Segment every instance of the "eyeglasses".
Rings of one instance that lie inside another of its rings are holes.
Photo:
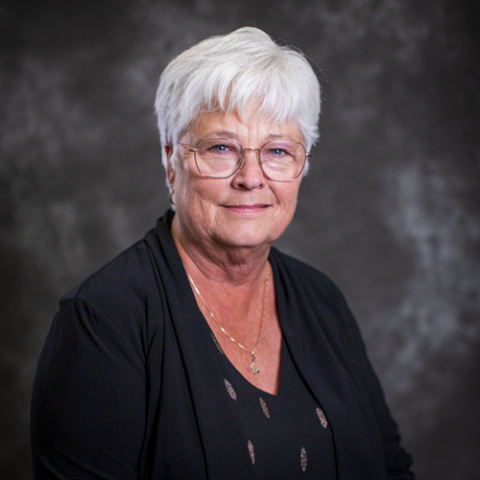
[[[195,148],[179,143],[185,148],[194,153],[196,165],[201,175],[212,178],[229,178],[242,167],[244,156],[246,150],[253,150],[257,152],[260,165],[265,176],[272,180],[287,182],[295,180],[301,173],[305,165],[307,157],[311,156],[300,142],[278,141],[269,142],[259,149],[249,148],[243,148],[241,144],[234,140],[218,138],[207,138],[199,140]]]

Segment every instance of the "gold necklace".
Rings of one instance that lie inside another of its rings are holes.
[[[265,280],[264,291],[264,295],[262,311],[261,321],[259,330],[256,342],[253,349],[250,350],[241,344],[230,335],[220,324],[217,320],[212,312],[209,308],[197,287],[190,275],[189,275],[187,271],[187,275],[195,291],[203,303],[208,312],[216,324],[225,335],[233,342],[242,349],[248,352],[251,356],[252,362],[250,368],[254,374],[258,374],[261,370],[255,365],[256,358],[254,354],[257,347],[259,343],[262,329],[263,325],[266,301],[266,294],[269,277],[269,273],[268,264],[267,265],[267,271]]]

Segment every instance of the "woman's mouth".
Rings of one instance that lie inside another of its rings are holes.
[[[269,204],[259,203],[255,203],[257,204],[252,204],[230,205],[222,205],[222,206],[230,211],[234,211],[235,212],[248,214],[249,213],[256,213],[260,212],[264,210],[270,206]]]

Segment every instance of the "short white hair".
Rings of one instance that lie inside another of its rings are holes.
[[[290,122],[298,125],[308,152],[318,138],[318,120],[320,112],[320,85],[312,67],[301,52],[288,46],[275,43],[265,32],[256,28],[244,27],[226,35],[210,37],[186,50],[170,62],[161,75],[156,97],[155,106],[162,149],[162,160],[166,169],[168,163],[165,146],[169,144],[175,147],[199,114],[216,111],[225,112],[235,111],[242,115],[248,102],[255,101],[260,103],[258,113],[279,124]],[[175,169],[175,154],[171,160]]]

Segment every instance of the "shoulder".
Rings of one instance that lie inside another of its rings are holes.
[[[297,324],[307,331],[313,331],[310,329],[320,329],[335,349],[339,352],[344,352],[347,356],[356,351],[363,348],[363,344],[357,323],[342,293],[335,283],[326,275],[313,267],[288,255],[282,253],[274,248],[270,257],[271,263],[280,284],[276,290],[283,297],[281,301],[290,311],[290,316],[295,317]]]
[[[84,300],[101,309],[113,308],[112,301],[117,305],[133,299],[146,296],[153,286],[153,281],[154,276],[149,253],[144,240],[140,240],[122,252],[98,270],[87,277],[62,297],[61,301],[75,298]]]
[[[125,250],[101,268],[86,278],[60,299],[60,309],[57,318],[66,328],[74,328],[74,324],[87,322],[94,328],[102,328],[102,324],[114,329],[124,337],[132,339],[137,338],[141,344],[149,343],[148,337],[156,330],[155,326],[163,316],[163,308],[158,295],[158,287],[155,279],[154,264],[148,247],[145,240],[140,240]]]
[[[92,323],[93,317],[96,324],[107,324],[125,337],[141,337],[143,345],[151,340],[163,323],[166,314],[166,297],[162,284],[169,279],[167,258],[174,264],[182,262],[176,259],[176,248],[170,233],[170,226],[174,212],[168,211],[165,215],[159,218],[155,227],[146,234],[144,238],[135,243],[98,270],[86,278],[61,298],[59,314],[55,317],[65,325],[80,321]]]
[[[304,294],[311,295],[315,298],[322,298],[324,302],[333,306],[347,308],[343,295],[337,285],[325,274],[317,269],[274,248],[271,248],[270,260],[276,267],[283,281],[287,281],[292,289],[303,292]]]

